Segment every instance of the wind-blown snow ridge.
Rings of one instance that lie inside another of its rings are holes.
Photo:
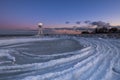
[[[59,38],[21,38],[15,39],[17,38],[13,39],[7,39],[9,40],[4,39],[0,40],[0,46],[3,45],[1,46],[7,45],[19,43],[29,42],[34,41],[39,41],[50,40],[54,40]]]
[[[27,64],[17,65],[19,64],[7,65],[0,66],[0,80],[120,80],[120,41],[119,39],[115,39],[89,38],[76,38],[75,36],[74,40],[76,40],[81,43],[80,44],[84,46],[85,48],[82,49],[77,51],[69,52],[60,54],[46,55],[39,55],[37,56],[33,55],[33,54],[30,56],[35,56],[34,58],[37,60],[40,59],[46,58],[50,58],[52,59],[46,62],[40,62]],[[5,55],[8,59],[8,61],[15,61],[15,55],[19,55],[23,57],[25,56],[17,52],[15,53],[14,50],[8,49],[10,51],[0,50],[0,57],[5,57]],[[56,58],[54,57],[58,56],[68,56],[66,55],[70,55],[72,56]],[[31,41],[34,41],[36,39],[31,39]],[[5,44],[10,44],[9,42]],[[0,63],[3,64],[3,61]],[[0,44],[2,45],[2,41]],[[25,54],[29,55],[28,53]],[[19,43],[21,41],[20,39]],[[28,40],[24,41],[27,42],[27,41]],[[11,42],[14,43],[14,42],[15,41]],[[13,51],[14,53],[12,53]]]

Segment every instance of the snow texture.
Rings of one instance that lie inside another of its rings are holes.
[[[43,55],[39,55],[35,56],[34,53],[29,55],[29,53],[24,53],[20,52],[15,49],[6,46],[14,44],[18,44],[17,46],[21,45],[21,43],[24,43],[34,41],[54,40],[59,39],[60,38],[26,38],[14,39],[6,40],[8,39],[0,40],[0,47],[1,45],[0,52],[0,80],[120,80],[120,40],[118,39],[113,39],[93,38],[86,38],[82,37],[78,38],[76,37],[71,38],[79,42],[84,48],[77,50],[69,52],[67,52],[59,54]],[[23,62],[27,61],[28,62],[24,64],[20,64],[19,61]]]

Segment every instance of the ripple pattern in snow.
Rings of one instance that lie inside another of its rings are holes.
[[[81,44],[85,48],[75,50],[73,51],[61,53],[57,54],[58,53],[53,54],[41,55],[35,55],[33,54],[25,53],[23,49],[23,51],[16,50],[18,49],[14,47],[24,46],[25,45],[20,43],[24,43],[32,41],[52,40],[55,40],[56,38],[34,39],[35,38],[27,39],[17,39],[5,40],[1,40],[0,45],[1,46],[0,53],[0,80],[120,80],[120,40],[118,39],[112,39],[92,38],[75,38],[77,37],[73,38],[73,39]],[[17,60],[23,61],[27,60],[27,63],[22,64]],[[12,44],[20,44],[18,45],[10,45]]]

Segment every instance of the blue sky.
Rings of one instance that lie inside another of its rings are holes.
[[[94,21],[103,21],[111,23],[113,25],[120,25],[120,0],[0,0],[0,29],[31,29],[35,27],[36,28],[38,22],[43,22],[45,27],[59,27],[66,26],[65,23],[65,21],[69,21],[71,22],[69,25],[75,24],[76,21],[83,21],[87,20]]]

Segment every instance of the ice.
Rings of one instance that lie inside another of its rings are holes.
[[[44,39],[38,38],[25,38],[15,39],[5,40],[1,40],[0,45],[4,47],[3,49],[0,49],[0,58],[3,57],[7,57],[7,59],[5,60],[12,61],[17,61],[17,58],[24,58],[20,60],[26,60],[30,61],[30,60],[34,61],[35,59],[35,62],[30,62],[26,64],[16,64],[16,63],[12,65],[4,65],[0,66],[0,80],[120,80],[120,40],[118,39],[91,38],[77,37],[72,38],[72,37],[68,39],[71,39],[75,40],[78,42],[83,46],[83,48],[78,50],[58,54],[44,55],[39,55],[26,53],[22,54],[21,53],[16,51],[17,50],[12,50],[10,49],[12,48],[7,46],[10,45],[13,47],[23,46],[22,45],[21,43],[26,43],[26,42],[47,40],[64,39],[62,38],[42,38]],[[47,61],[43,62],[39,62],[39,60],[44,60],[46,59],[50,59]],[[11,44],[16,44],[16,43],[21,45],[14,46]],[[28,57],[27,55],[31,55],[33,57]],[[67,39],[69,38],[63,37]],[[1,60],[1,64],[3,64],[2,62]],[[63,45],[65,44],[60,44]],[[58,57],[60,58],[55,58]]]
[[[4,39],[1,39],[0,42],[0,46],[13,44],[20,43],[28,42],[35,41],[39,41],[50,40],[54,40],[58,38],[15,38],[13,39],[6,39],[8,40]]]

